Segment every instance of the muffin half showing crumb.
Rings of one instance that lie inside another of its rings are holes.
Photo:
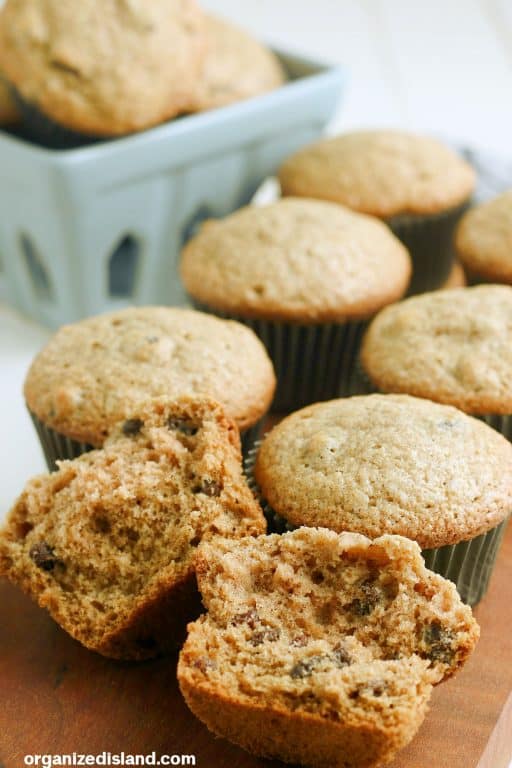
[[[453,675],[471,653],[479,637],[479,627],[451,583],[425,569],[418,545],[399,536],[383,536],[373,541],[358,534],[339,534],[320,528],[300,528],[293,532],[231,542],[220,539],[200,547],[196,572],[207,614],[189,626],[189,635],[179,658],[178,673],[180,687],[191,710],[214,732],[259,755],[320,768],[369,768],[383,764],[411,740],[425,717],[432,686]]]
[[[111,658],[146,659],[172,649],[183,639],[186,622],[199,614],[200,604],[194,573],[194,559],[199,542],[214,536],[237,537],[259,534],[265,530],[264,518],[243,478],[238,429],[214,401],[182,398],[176,401],[156,399],[140,407],[115,429],[103,448],[61,463],[57,472],[31,479],[15,505],[0,536],[0,572],[34,598],[72,636],[87,647]]]

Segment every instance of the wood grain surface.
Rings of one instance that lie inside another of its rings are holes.
[[[512,761],[510,757],[512,754],[512,693],[508,699],[501,713],[498,721],[488,742],[485,750],[478,764],[477,768],[510,768]]]
[[[48,615],[10,585],[4,582],[0,586],[0,768],[22,768],[24,754],[97,753],[104,751],[132,753],[195,754],[198,766],[204,768],[259,768],[278,764],[256,758],[222,740],[214,738],[189,712],[180,696],[175,677],[176,659],[170,658],[142,664],[129,664],[112,662],[85,650],[55,625]],[[435,689],[430,712],[417,737],[393,764],[394,768],[476,768],[512,687],[512,526],[509,526],[488,595],[475,611],[483,632],[478,647],[465,669],[456,678]],[[510,740],[504,739],[498,749],[510,748]]]

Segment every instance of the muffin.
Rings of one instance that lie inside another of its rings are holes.
[[[457,254],[468,273],[471,282],[483,282],[512,284],[512,189],[473,208],[464,215],[457,230],[455,244]]]
[[[20,116],[15,103],[8,88],[1,78],[1,72],[0,75],[0,128],[15,125],[20,121]]]
[[[205,31],[208,44],[207,52],[200,78],[199,93],[194,110],[201,111],[221,107],[252,97],[277,88],[286,81],[286,75],[277,57],[268,49],[251,37],[248,33],[229,22],[212,15],[207,15],[205,25]]]
[[[375,537],[385,534],[401,535],[416,541],[423,550],[427,566],[454,581],[463,599],[474,605],[485,593],[508,515],[512,509],[512,444],[490,427],[452,407],[409,396],[375,394],[335,400],[307,407],[287,417],[266,436],[257,454],[254,475],[264,500],[272,510],[292,526],[323,526],[339,532],[349,531]]]
[[[512,286],[484,285],[475,287],[433,293],[411,298],[379,314],[371,324],[364,339],[361,351],[361,363],[364,374],[373,390],[409,394],[454,406],[485,421],[512,440]]]
[[[172,402],[165,398],[151,401],[130,412],[131,418],[117,425],[103,447],[72,461],[63,461],[55,473],[30,480],[14,507],[0,536],[0,572],[36,600],[73,637],[87,647],[109,657],[124,659],[144,659],[172,648],[183,638],[186,622],[200,611],[194,572],[194,557],[199,543],[218,535],[235,538],[265,532],[264,516],[244,481],[237,427],[215,402],[188,398]]]
[[[354,213],[339,205],[322,201],[288,198],[263,207],[248,206],[221,220],[207,222],[182,252],[180,269],[183,283],[196,305],[222,316],[237,319],[253,328],[265,345],[276,369],[278,383],[274,406],[275,410],[287,410],[314,401],[349,392],[352,385],[353,362],[357,357],[361,336],[366,323],[379,309],[398,299],[405,293],[410,275],[410,261],[407,251],[382,223],[370,217]]]
[[[338,202],[356,211],[376,216],[385,221],[409,249],[413,263],[413,274],[409,292],[414,293],[439,288],[448,277],[453,261],[452,239],[454,227],[468,203],[475,187],[475,173],[469,164],[450,149],[432,138],[395,131],[362,131],[325,139],[299,151],[284,162],[278,173],[283,195],[312,197]]]
[[[153,3],[82,0],[78,4],[70,0],[7,0],[1,12],[0,39],[0,66],[27,109],[27,127],[39,133],[47,127],[49,132],[41,138],[51,138],[50,128],[53,123],[81,136],[106,137],[126,134],[153,126],[188,110],[194,101],[205,49],[203,17],[194,0],[159,0]],[[56,131],[56,137],[67,136]]]
[[[259,422],[270,406],[275,386],[275,378],[271,363],[262,344],[247,327],[191,310],[161,307],[139,307],[98,316],[61,328],[35,358],[26,377],[24,391],[26,402],[41,440],[49,468],[54,469],[56,459],[72,458],[93,447],[101,447],[114,424],[129,417],[137,404],[149,397],[189,395],[209,396],[223,404],[228,415],[234,419],[248,444],[252,441]]]
[[[373,541],[356,534],[339,534],[323,529],[302,528],[292,533],[232,541],[216,540],[201,546],[198,555],[198,581],[207,613],[188,627],[189,635],[180,656],[177,674],[181,689],[192,712],[214,732],[259,755],[317,768],[378,768],[411,740],[425,717],[433,685],[454,674],[472,652],[480,632],[468,606],[463,606],[452,584],[425,569],[417,545],[399,536],[384,536]]]

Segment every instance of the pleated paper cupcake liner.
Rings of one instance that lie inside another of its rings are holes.
[[[453,582],[456,586],[463,601],[472,606],[476,605],[483,597],[487,591],[496,559],[508,521],[508,517],[502,524],[475,538],[452,545],[424,551],[422,553],[428,568]]]
[[[427,568],[454,582],[463,602],[472,606],[476,605],[483,597],[487,591],[496,559],[508,521],[508,518],[498,526],[475,538],[452,545],[421,551]],[[297,527],[289,523],[270,506],[263,496],[254,476],[254,468],[258,451],[263,442],[259,440],[247,455],[244,462],[244,469],[248,484],[261,505],[267,522],[268,533],[282,534]]]
[[[288,412],[312,403],[353,394],[358,390],[355,378],[355,363],[368,321],[306,325],[247,318],[215,310],[194,300],[194,306],[202,311],[239,322],[251,328],[263,343],[273,363],[277,379],[277,388],[272,407],[273,412]]]
[[[256,443],[261,438],[266,417],[264,417],[247,429],[240,433],[243,457],[247,455]]]
[[[358,355],[355,365],[354,381],[356,381],[358,389],[357,394],[364,395],[375,394],[379,393],[382,394],[374,384],[366,372],[362,364],[360,357]]]
[[[93,445],[74,440],[58,432],[47,426],[33,413],[29,411],[31,417],[41,444],[46,463],[50,472],[57,470],[57,460],[75,459],[82,454],[94,449]],[[265,419],[263,418],[241,434],[242,450],[244,457],[260,437],[262,433]]]
[[[22,118],[22,134],[25,138],[50,149],[58,149],[62,150],[73,149],[95,143],[104,139],[72,131],[55,122],[48,117],[32,103],[27,101],[16,89],[11,86],[10,91],[15,101]]]
[[[255,443],[244,458],[244,470],[249,487],[260,504],[267,522],[267,534],[275,533],[280,534],[293,530],[297,527],[292,525],[271,508],[271,507],[262,496],[261,491],[254,477],[254,468],[258,451],[263,441],[260,440]]]
[[[512,441],[512,414],[488,414],[484,415],[475,415],[475,417],[484,422],[507,438],[510,441]]]
[[[454,263],[453,236],[455,228],[461,216],[468,207],[468,203],[465,204],[442,214],[427,216],[399,216],[391,219],[387,222],[393,232],[409,250],[413,266],[413,273],[408,291],[408,295],[439,289],[448,278]]]
[[[94,449],[94,445],[74,440],[58,432],[47,426],[33,413],[29,411],[31,417],[42,447],[43,452],[49,471],[52,472],[58,469],[56,462],[59,460],[72,459],[76,458],[82,454]]]

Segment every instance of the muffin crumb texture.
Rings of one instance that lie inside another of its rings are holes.
[[[432,686],[453,675],[465,661],[477,642],[479,631],[470,609],[462,604],[453,585],[425,568],[418,546],[402,537],[384,536],[373,541],[356,534],[336,534],[324,529],[302,528],[291,533],[241,540],[234,544],[220,540],[203,544],[198,553],[198,582],[208,613],[192,624],[177,667],[180,686],[190,709],[214,732],[259,755],[320,768],[366,768],[383,765],[414,736],[427,711]]]
[[[194,556],[200,542],[213,536],[235,537],[262,533],[265,529],[262,513],[248,488],[242,473],[238,429],[217,404],[206,400],[183,399],[176,402],[158,399],[137,410],[131,418],[119,424],[104,447],[71,461],[61,462],[57,472],[31,480],[15,505],[0,536],[0,573],[25,590],[73,637],[92,650],[116,658],[143,659],[173,648],[183,639],[186,621],[200,612],[194,573]]]

